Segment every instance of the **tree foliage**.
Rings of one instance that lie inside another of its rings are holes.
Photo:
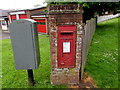
[[[85,21],[93,17],[96,17],[96,15],[101,15],[105,14],[106,11],[110,12],[108,13],[112,12],[115,13],[113,12],[117,12],[115,11],[120,9],[120,4],[117,2],[85,2],[87,3],[83,3],[84,14],[83,17],[84,21]]]
[[[64,4],[82,4],[83,6],[84,13],[83,16],[84,21],[89,20],[91,18],[96,16],[97,15],[103,15],[106,11],[111,12],[116,12],[116,10],[120,10],[120,3],[118,2],[51,2],[47,5],[55,4],[59,5]]]

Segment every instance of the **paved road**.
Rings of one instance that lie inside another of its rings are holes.
[[[113,15],[109,15],[99,16],[97,22],[97,23],[101,22],[112,19],[113,18],[120,17],[120,13]]]
[[[0,40],[9,39],[10,39],[10,33],[8,31],[4,31],[0,30]]]
[[[10,33],[11,32],[7,31],[0,30],[0,40],[9,39],[10,39]],[[40,32],[38,35],[42,35]]]

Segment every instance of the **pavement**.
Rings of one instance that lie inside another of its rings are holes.
[[[120,17],[120,13],[119,13],[115,15],[109,15],[99,16],[98,19],[97,23],[101,22],[112,19],[113,18]],[[0,40],[9,39],[10,39],[10,32],[6,30],[7,31],[0,30]],[[41,35],[40,33],[39,35]]]
[[[7,31],[0,30],[0,40],[9,39],[10,39],[10,32],[6,30]]]
[[[108,15],[100,16],[96,19],[98,19],[97,22],[97,23],[105,21],[118,17],[120,17],[120,13],[113,15]]]

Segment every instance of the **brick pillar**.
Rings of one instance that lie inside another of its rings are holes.
[[[49,6],[49,24],[50,38],[50,42],[51,58],[51,84],[79,84],[80,77],[81,63],[81,55],[82,42],[83,28],[83,23],[82,18],[83,12],[82,5],[78,4],[67,4],[65,5],[53,5]],[[76,34],[77,34],[76,41],[76,52],[75,56],[76,54],[75,67],[73,68],[58,68],[58,48],[57,50],[58,43],[57,38],[58,40],[58,32],[57,34],[58,29],[58,25],[76,25],[77,29]]]

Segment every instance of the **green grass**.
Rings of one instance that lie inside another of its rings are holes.
[[[35,81],[36,83],[34,87],[28,85],[27,71],[25,70],[16,70],[15,67],[14,62],[12,49],[11,44],[11,40],[2,40],[2,88],[62,88],[66,86],[51,85],[50,82],[50,73],[51,69],[50,62],[50,50],[49,41],[49,37],[48,37],[45,35],[41,35],[40,37],[39,35],[39,40],[40,44],[39,42],[40,47],[41,61],[39,68],[39,69],[34,70],[34,75]]]
[[[87,72],[93,77],[98,87],[103,88],[117,88],[118,86],[118,45],[118,34],[117,36],[118,30],[118,18],[104,22],[100,23],[99,23],[96,31],[92,42],[90,47],[89,52],[88,58],[85,70]],[[2,40],[2,87],[5,88],[63,88],[67,86],[50,85],[50,73],[51,69],[50,62],[50,54],[49,37],[46,36],[46,35],[43,35],[39,36],[41,60],[41,63],[38,70],[34,70],[34,75],[36,83],[34,87],[28,86],[28,83],[27,74],[26,70],[16,70],[15,67],[14,62],[12,49],[11,44],[11,40]]]
[[[93,77],[98,87],[103,88],[118,88],[118,18],[114,19],[108,21],[102,22],[98,24],[97,29],[94,35],[91,45],[89,49],[89,53],[87,58],[87,62],[85,70]]]

